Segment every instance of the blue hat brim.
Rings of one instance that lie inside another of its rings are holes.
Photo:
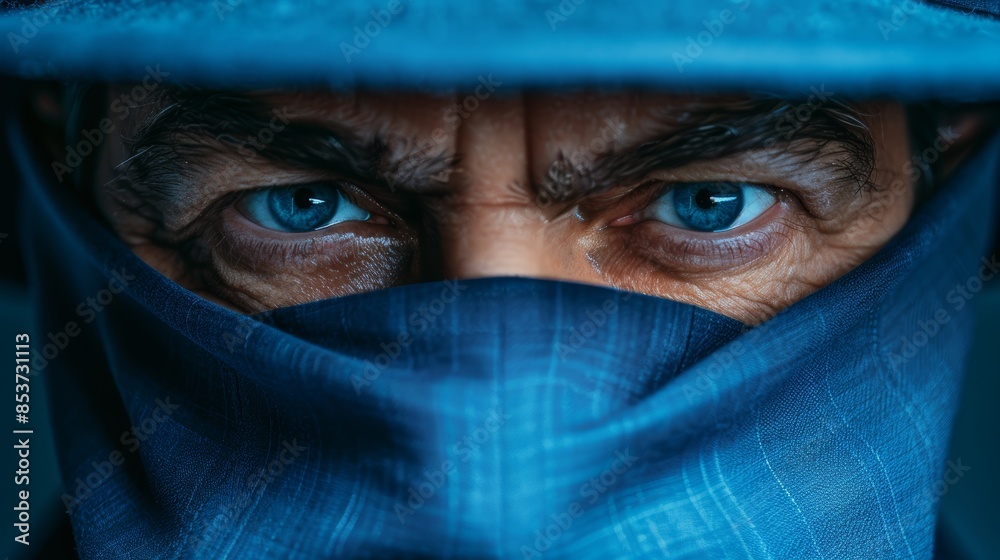
[[[245,0],[113,2],[90,0],[11,10],[0,17],[0,29],[7,41],[0,56],[0,72],[24,78],[136,80],[156,71],[170,81],[214,87],[451,88],[474,89],[485,76],[508,87],[646,86],[681,91],[733,90],[802,93],[818,87],[839,95],[987,100],[1000,98],[1000,21],[912,1],[868,0],[710,0],[706,2],[601,2],[597,0],[519,0],[495,4],[452,1],[426,3],[399,0],[328,2],[313,0],[300,2]]]

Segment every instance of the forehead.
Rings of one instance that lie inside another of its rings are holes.
[[[502,91],[481,87],[470,91],[437,92],[377,91],[284,93],[280,92],[261,93],[260,97],[276,107],[287,108],[296,119],[307,121],[334,122],[347,125],[363,137],[401,138],[430,137],[436,132],[450,135],[472,121],[487,126],[489,120],[503,121],[505,127],[514,124],[531,134],[533,146],[544,149],[551,142],[563,146],[567,139],[586,141],[613,136],[616,141],[627,143],[665,132],[671,126],[681,126],[700,115],[744,110],[750,97],[730,95],[688,95],[651,91]]]
[[[566,170],[595,185],[635,181],[648,171],[761,150],[789,152],[779,163],[785,164],[827,158],[830,172],[863,181],[875,155],[863,114],[878,115],[885,106],[849,105],[837,99],[815,95],[795,101],[763,95],[685,95],[652,91],[491,91],[486,86],[471,91],[433,92],[212,91],[172,89],[163,92],[159,102],[147,104],[132,147],[134,153],[159,146],[179,149],[183,165],[197,155],[197,143],[240,147],[280,164],[346,170],[355,175],[401,183],[420,191],[447,182],[452,171],[517,169],[526,171],[523,180],[542,185],[554,170],[562,180]]]

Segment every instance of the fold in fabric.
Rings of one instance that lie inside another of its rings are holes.
[[[971,315],[954,294],[982,269],[992,228],[999,142],[994,142],[931,199],[885,249],[849,274],[756,328],[690,305],[601,287],[532,279],[496,278],[418,284],[300,305],[252,317],[241,316],[197,297],[152,270],[39,171],[39,165],[15,142],[23,177],[23,233],[43,333],[75,319],[82,331],[53,359],[36,358],[51,397],[67,505],[82,558],[635,558],[758,558],[931,557],[937,495],[971,327]],[[78,304],[107,290],[111,297],[89,323],[77,313]]]

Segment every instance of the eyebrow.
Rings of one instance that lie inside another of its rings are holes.
[[[677,168],[693,162],[714,160],[741,153],[781,148],[784,156],[801,165],[825,156],[835,160],[835,188],[850,195],[875,187],[871,180],[876,160],[875,143],[860,111],[845,101],[829,99],[818,105],[793,100],[763,97],[732,99],[716,105],[707,105],[693,112],[681,112],[659,115],[658,120],[666,132],[652,139],[619,151],[608,150],[595,155],[582,165],[576,164],[561,151],[543,181],[535,187],[538,195],[547,201],[567,203],[599,194],[618,186],[638,183],[655,171]],[[797,111],[804,107],[809,108],[805,119]]]
[[[456,159],[427,147],[396,157],[389,148],[385,134],[376,134],[372,139],[362,139],[358,132],[343,124],[305,121],[281,116],[287,107],[279,107],[256,97],[227,92],[212,92],[174,88],[161,94],[154,106],[159,107],[142,121],[132,138],[125,139],[131,155],[120,165],[119,174],[128,176],[129,182],[148,195],[164,199],[176,197],[195,180],[200,169],[198,165],[188,165],[223,150],[234,151],[248,161],[259,158],[303,169],[326,171],[345,178],[383,186],[393,192],[401,185],[410,190],[429,189],[437,183],[437,178],[452,166]]]
[[[290,166],[325,171],[392,191],[429,192],[441,186],[440,179],[461,157],[438,148],[432,140],[407,139],[418,148],[395,155],[384,132],[365,140],[349,126],[326,122],[316,123],[291,119],[281,131],[273,132],[266,143],[253,140],[274,123],[275,105],[257,96],[174,88],[165,91],[158,103],[159,110],[145,119],[129,143],[132,156],[125,162],[131,182],[154,196],[172,198],[193,181],[198,166],[180,165],[224,146]],[[580,166],[561,151],[541,181],[530,185],[537,197],[565,205],[619,186],[637,183],[655,171],[761,149],[784,148],[784,154],[802,164],[826,155],[836,155],[836,189],[847,195],[874,188],[870,178],[875,168],[875,144],[859,110],[846,102],[828,97],[819,103],[761,96],[757,97],[704,98],[694,110],[667,110],[654,117],[664,132],[657,137],[623,149],[595,154]],[[803,106],[808,108],[806,119],[799,115]],[[205,144],[205,138],[214,138],[214,144]]]

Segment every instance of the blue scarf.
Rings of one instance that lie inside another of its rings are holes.
[[[994,142],[925,205],[885,249],[853,271],[753,330],[716,313],[668,300],[573,283],[507,278],[419,284],[305,304],[253,317],[242,316],[201,299],[150,269],[93,217],[15,142],[23,177],[22,225],[42,331],[64,345],[36,343],[33,364],[50,391],[67,507],[82,558],[529,558],[740,557],[756,558],[931,557],[937,498],[971,327],[965,288],[988,263],[1000,143]]]

